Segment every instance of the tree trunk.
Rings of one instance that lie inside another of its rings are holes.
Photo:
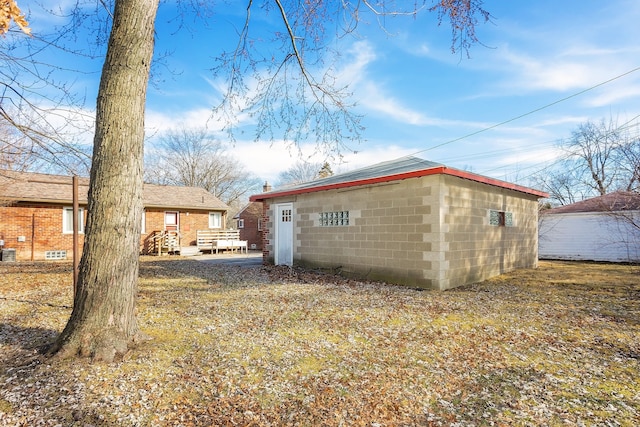
[[[57,353],[59,357],[81,356],[109,362],[124,355],[141,336],[135,315],[135,303],[137,291],[139,250],[142,214],[143,153],[145,101],[154,43],[154,23],[159,0],[116,0],[113,23],[98,94],[93,157],[88,198],[88,214],[84,246],[73,310],[67,325],[50,350],[51,354]]]

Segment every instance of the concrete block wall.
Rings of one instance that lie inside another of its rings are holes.
[[[273,263],[274,224],[268,220],[273,217],[272,206],[278,203],[294,202],[294,264],[324,268],[358,277],[423,288],[446,289],[481,280],[517,268],[537,266],[537,197],[518,192],[447,175],[432,175],[369,186],[316,192],[269,200],[264,206],[265,242],[263,249],[265,262]],[[349,211],[349,226],[320,226],[320,213]],[[494,226],[489,224],[489,210],[513,212],[514,227]]]
[[[443,176],[444,184],[442,188],[442,203],[445,255],[445,272],[441,286],[446,289],[462,284],[475,282],[519,268],[529,268],[537,266],[538,257],[537,226],[538,202],[536,196],[528,196],[523,193],[450,176]],[[513,226],[496,226],[489,223],[489,210],[511,212],[513,217]]]
[[[298,195],[294,197],[270,200],[272,206],[278,203],[294,202],[294,264],[331,269],[348,275],[420,287],[437,287],[438,273],[441,258],[432,254],[440,248],[439,215],[437,204],[439,177],[415,178],[370,186],[325,191]],[[320,213],[349,211],[349,226],[320,226]],[[271,222],[269,224],[268,239],[273,239]],[[267,208],[267,215],[272,216],[272,210]],[[268,250],[267,257],[273,258]]]

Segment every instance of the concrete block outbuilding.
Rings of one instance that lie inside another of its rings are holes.
[[[538,260],[538,199],[548,195],[540,191],[456,169],[415,157],[405,157],[342,174],[252,196],[250,200],[263,202],[263,255],[265,263],[295,265],[326,269],[350,276],[416,287],[443,290],[478,281],[516,269],[536,267]]]

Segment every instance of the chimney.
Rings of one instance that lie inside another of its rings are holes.
[[[265,180],[265,184],[263,186],[263,192],[268,192],[272,190],[272,188],[270,184],[266,181]]]

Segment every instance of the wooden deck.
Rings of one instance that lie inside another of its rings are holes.
[[[248,242],[240,239],[239,234],[239,230],[197,230],[197,236],[196,240],[198,249],[201,251],[209,251],[216,254],[221,250],[229,250],[234,252],[239,250],[241,252],[247,253],[248,249]]]

